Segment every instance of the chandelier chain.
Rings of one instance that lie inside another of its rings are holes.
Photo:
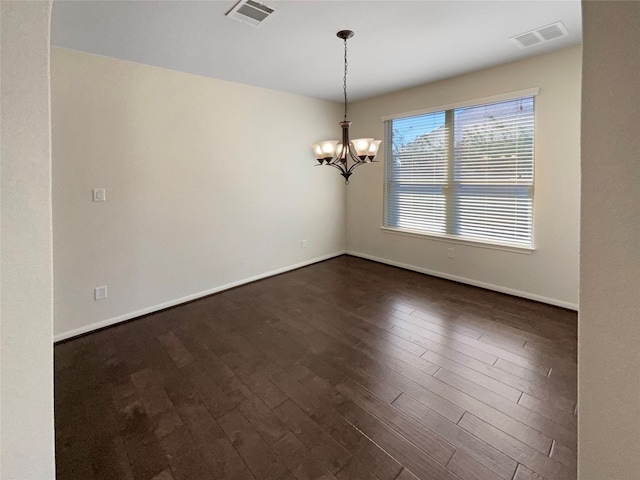
[[[347,51],[347,40],[345,37],[344,42],[344,76],[343,80],[344,102],[344,120],[347,121],[347,108],[348,103],[347,98],[347,72],[348,68]]]

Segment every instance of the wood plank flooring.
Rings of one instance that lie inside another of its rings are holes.
[[[356,480],[502,480],[525,479],[568,480],[576,478],[576,313],[347,256],[343,256],[231,290],[55,345],[55,405],[57,478],[61,480],[337,479]]]

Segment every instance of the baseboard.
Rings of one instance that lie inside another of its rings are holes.
[[[445,273],[411,265],[352,251],[347,250],[346,254],[389,265],[433,276],[495,291],[536,301],[577,311],[578,305],[570,302],[538,295],[505,287]]]
[[[219,286],[203,291],[166,302],[97,322],[84,326],[80,328],[54,335],[54,343],[69,339],[77,336],[85,334],[126,321],[145,315],[169,308],[223,291],[269,277],[277,275],[336,257],[344,255],[347,251],[340,251],[334,253],[319,257],[299,263],[240,280],[235,282]]]

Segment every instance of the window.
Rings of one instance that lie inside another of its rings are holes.
[[[385,121],[386,134],[385,228],[492,244],[532,248],[532,221],[534,168],[534,96],[528,96],[505,101],[439,111],[432,113],[390,119]]]

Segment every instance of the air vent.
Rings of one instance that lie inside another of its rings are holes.
[[[240,22],[256,27],[262,25],[276,10],[265,5],[252,0],[240,0],[226,15],[227,17]]]
[[[542,40],[540,40],[539,36],[534,33],[526,33],[513,38],[517,42],[519,43],[521,47],[527,47],[535,45],[535,44],[542,43]]]
[[[526,48],[568,35],[568,31],[561,21],[545,26],[532,31],[523,33],[510,38],[511,41],[521,48]]]

